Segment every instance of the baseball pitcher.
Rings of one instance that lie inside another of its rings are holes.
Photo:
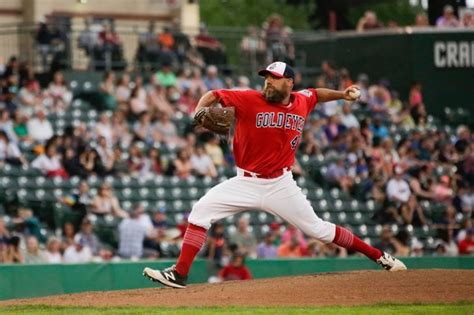
[[[185,288],[187,276],[193,261],[206,239],[206,233],[213,222],[246,210],[260,209],[277,216],[296,226],[307,235],[326,243],[333,243],[350,250],[362,253],[388,271],[406,270],[404,263],[389,254],[367,244],[347,229],[325,221],[318,217],[306,197],[293,179],[291,169],[295,159],[295,153],[300,142],[306,119],[317,103],[341,99],[355,101],[360,94],[357,86],[352,86],[343,91],[339,91],[321,88],[292,91],[294,83],[294,70],[283,62],[274,62],[258,74],[266,78],[263,91],[247,90],[216,90],[207,92],[200,100],[196,109],[195,119],[198,124],[217,120],[211,109],[219,102],[223,107],[222,111],[232,112],[235,116],[235,130],[233,146],[238,175],[223,182],[214,187],[195,204],[188,219],[189,223],[184,238],[180,255],[176,264],[161,271],[146,267],[142,273],[150,279],[172,288]]]

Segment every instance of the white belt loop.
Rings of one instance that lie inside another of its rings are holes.
[[[237,174],[240,176],[244,176],[245,171],[246,172],[250,174],[252,178],[257,178],[258,173],[252,172],[242,169],[238,167],[236,167],[237,171]]]

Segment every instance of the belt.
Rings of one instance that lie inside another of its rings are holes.
[[[287,169],[285,167],[284,169],[280,169],[268,174],[257,174],[253,173],[253,174],[247,171],[243,171],[243,176],[245,177],[249,177],[265,179],[271,179],[276,178],[282,176]]]

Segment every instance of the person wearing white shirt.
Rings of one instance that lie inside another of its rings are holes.
[[[100,115],[100,119],[95,128],[97,135],[98,138],[103,137],[106,139],[108,147],[113,145],[113,130],[111,122],[109,117],[107,113],[103,113]]]
[[[45,112],[40,108],[36,113],[36,117],[29,120],[27,123],[28,134],[32,137],[33,140],[38,142],[43,143],[50,139],[53,135],[53,129],[51,124],[46,118]]]
[[[52,175],[62,171],[63,169],[61,162],[60,157],[57,153],[55,145],[49,144],[45,149],[45,153],[40,155],[30,164],[34,168],[40,169],[44,173],[47,175],[50,174]]]
[[[56,264],[62,263],[62,256],[60,251],[61,245],[61,243],[58,238],[54,237],[50,237],[47,242],[46,250],[44,254],[44,258],[45,262],[49,263]]]
[[[11,141],[4,130],[0,130],[0,162],[4,161],[11,164],[18,165],[22,165],[20,164],[26,165],[27,163],[26,159],[23,157],[21,152],[17,144]]]
[[[205,176],[216,177],[217,173],[216,169],[210,157],[205,153],[205,148],[201,145],[196,145],[195,153],[191,156],[190,160],[192,168],[196,175],[201,176]]]
[[[395,177],[389,180],[387,186],[387,193],[389,200],[397,202],[407,203],[412,193],[411,192],[408,184],[402,177],[403,170],[399,166],[395,166]]]
[[[125,219],[120,223],[118,228],[119,232],[119,247],[118,252],[121,257],[130,259],[139,258],[143,257],[143,243],[147,235],[147,231],[145,226],[143,224],[139,219],[140,213],[140,209],[134,209],[130,215],[130,217]]]
[[[79,242],[75,243],[75,244],[68,247],[65,251],[63,261],[64,259],[64,263],[86,263],[91,261],[92,259],[92,254],[91,250],[88,246],[84,246],[84,240],[80,239]]]
[[[360,127],[359,121],[358,121],[356,117],[352,114],[350,106],[348,103],[345,103],[342,109],[343,111],[342,115],[341,116],[341,122],[345,127],[350,128],[355,128],[359,129]]]

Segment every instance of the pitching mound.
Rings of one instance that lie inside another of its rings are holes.
[[[216,284],[191,285],[186,289],[182,290],[163,288],[121,291],[93,292],[29,299],[7,301],[0,304],[36,304],[82,306],[165,306],[171,307],[184,306],[227,306],[231,305],[246,306],[268,306],[357,305],[379,303],[445,303],[461,301],[474,301],[474,270],[410,270],[405,272],[391,273],[383,271],[366,271],[339,273],[330,273],[314,275],[231,282]]]

